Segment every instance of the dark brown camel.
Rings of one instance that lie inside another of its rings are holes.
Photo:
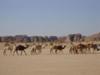
[[[82,54],[87,52],[87,46],[84,44],[80,44],[77,46],[77,50],[78,48],[79,50]]]
[[[13,55],[14,55],[16,51],[17,55],[19,55],[18,52],[19,51],[21,51],[21,56],[23,51],[25,54],[26,55],[27,55],[25,49],[26,49],[30,46],[28,45],[26,45],[26,47],[22,45],[18,45],[18,47],[17,45],[13,53]]]
[[[59,50],[61,53],[66,46],[59,45],[57,46],[53,46],[50,51],[50,53],[54,53],[53,52],[54,49],[56,54],[57,54]]]

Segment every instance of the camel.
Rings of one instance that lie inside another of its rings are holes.
[[[32,48],[31,53],[31,55],[35,53],[36,54],[40,54],[42,51],[42,47],[43,49],[42,45],[36,45]]]
[[[69,53],[74,54],[78,54],[77,47],[77,46],[72,43],[74,42],[70,42],[69,44],[70,50],[69,48]]]
[[[18,53],[18,51],[21,51],[21,54],[19,54],[22,55],[23,51],[25,55],[27,55],[25,49],[26,49],[30,46],[28,45],[26,45],[26,47],[22,45],[17,45],[19,46],[16,46],[14,51],[13,54],[14,55],[16,51],[17,55],[19,55]]]
[[[9,50],[11,55],[14,47],[12,46],[14,45],[12,45],[9,43],[5,43],[3,53],[3,55],[7,55],[7,50],[8,52]]]
[[[50,53],[54,53],[53,52],[54,49],[56,54],[57,54],[59,50],[61,53],[66,46],[64,45],[65,46],[60,45],[56,46],[56,45],[52,47],[50,51]]]
[[[87,52],[87,46],[84,44],[78,44],[77,49],[79,49],[79,50],[82,54]]]
[[[69,51],[72,55],[73,52],[74,54],[85,53],[86,54],[87,53],[91,53],[91,48],[93,50],[92,54],[93,53],[96,51],[99,51],[100,49],[98,48],[98,44],[89,43],[87,44],[81,44],[80,42],[80,44],[72,46]]]
[[[99,49],[97,44],[90,43],[92,44],[87,44],[88,49],[90,52],[92,48],[94,54],[95,51],[99,51],[100,49]]]
[[[87,49],[87,46],[85,44],[81,44],[80,42],[80,44],[72,46],[69,51],[71,54],[73,53],[76,54],[82,53],[80,54],[86,53]]]
[[[78,51],[76,46],[71,46],[73,47],[70,47],[69,53],[74,54],[78,54]]]

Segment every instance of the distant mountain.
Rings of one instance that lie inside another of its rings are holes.
[[[9,36],[0,36],[0,42],[43,42],[54,41],[67,42],[72,42],[70,41],[74,42],[85,41],[100,41],[100,32],[98,33],[96,33],[89,36],[83,36],[81,33],[71,34],[59,37],[55,36],[31,36],[23,35]]]
[[[98,33],[96,33],[89,36],[87,36],[86,40],[91,41],[100,41],[100,32]]]

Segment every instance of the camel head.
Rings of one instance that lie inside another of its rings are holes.
[[[63,50],[66,46],[65,44],[63,47]]]

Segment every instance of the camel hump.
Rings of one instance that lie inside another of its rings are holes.
[[[53,47],[56,49],[61,49],[65,48],[61,45],[58,45]]]
[[[5,43],[4,46],[10,46],[10,44],[9,43]]]
[[[16,45],[16,49],[22,49],[26,48],[22,45],[18,45],[17,47]]]

